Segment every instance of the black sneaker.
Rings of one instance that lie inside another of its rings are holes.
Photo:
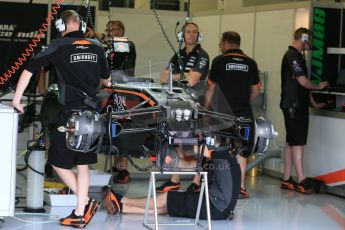
[[[112,172],[115,173],[119,173],[121,171],[114,166],[112,168]]]
[[[166,182],[165,183],[158,187],[156,187],[156,192],[161,193],[165,192],[172,191],[180,190],[181,188],[181,186],[179,182],[177,183],[171,182],[171,180],[170,180]]]
[[[194,183],[191,183],[189,187],[187,188],[186,192],[189,193],[195,193],[200,192],[201,186]]]
[[[71,214],[68,216],[59,220],[59,224],[64,226],[68,226],[76,228],[84,228],[86,225],[84,216],[79,216],[75,215],[74,210],[73,210]]]
[[[129,172],[126,170],[118,170],[118,174],[113,176],[113,181],[114,183],[123,184],[129,183],[131,179],[130,176]]]
[[[312,193],[312,188],[310,184],[306,182],[306,179],[303,180],[299,183],[298,183],[296,187],[296,191],[301,192],[299,193],[310,194]]]
[[[296,190],[297,184],[291,177],[287,180],[283,180],[280,187],[283,189]]]
[[[106,172],[109,173],[114,173],[115,174],[119,172],[121,170],[118,170],[114,165],[112,168],[107,170]]]

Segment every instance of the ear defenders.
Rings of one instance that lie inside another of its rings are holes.
[[[184,35],[185,31],[185,27],[190,24],[194,25],[194,27],[195,25],[198,31],[197,42],[201,42],[203,39],[203,35],[200,31],[199,33],[199,28],[196,24],[192,22],[189,22],[185,24],[180,32],[178,32],[177,36],[178,42],[182,42],[180,41],[184,42],[185,41],[185,37]]]
[[[309,41],[309,35],[306,33],[302,33],[301,37],[301,41],[304,43],[310,42]]]
[[[55,21],[55,26],[58,32],[60,33],[66,31],[67,24],[66,24],[65,20],[60,18]],[[87,27],[86,23],[82,20],[80,18],[80,23],[79,30],[83,32],[84,34],[86,31]]]
[[[301,35],[301,39],[302,43],[308,43],[309,41],[309,33],[308,35],[309,30],[305,28],[304,27]]]

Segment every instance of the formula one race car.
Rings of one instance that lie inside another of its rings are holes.
[[[147,151],[161,159],[158,165],[163,166],[167,155],[171,153],[170,146],[183,145],[199,146],[198,157],[202,156],[203,146],[214,147],[216,142],[215,138],[219,135],[228,139],[230,144],[226,146],[242,156],[247,157],[254,153],[264,153],[269,145],[269,141],[277,135],[271,123],[261,118],[254,118],[236,117],[207,110],[200,105],[188,88],[160,85],[150,82],[146,82],[142,79],[131,79],[131,81],[116,84],[102,89],[101,96],[102,112],[98,113],[94,111],[88,110],[74,112],[70,117],[65,127],[60,127],[60,131],[66,132],[66,144],[69,149],[82,152],[103,151],[107,148],[111,151],[114,146],[121,154],[136,154],[147,156]]]

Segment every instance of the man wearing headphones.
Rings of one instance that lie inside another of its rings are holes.
[[[66,146],[66,134],[56,130],[60,126],[65,126],[70,114],[70,110],[80,110],[86,107],[89,110],[99,110],[93,105],[97,102],[87,104],[85,99],[95,101],[99,84],[106,85],[110,85],[110,74],[102,45],[93,40],[85,38],[83,29],[87,27],[80,19],[78,13],[73,10],[67,10],[61,13],[61,18],[57,20],[55,24],[62,37],[52,41],[46,50],[32,58],[21,75],[18,83],[12,104],[19,112],[23,113],[23,105],[20,101],[24,91],[32,75],[39,72],[42,68],[51,65],[56,69],[57,79],[60,94],[59,97],[59,103],[62,108],[57,126],[52,130],[51,137],[51,144],[49,149],[48,160],[63,181],[77,196],[77,207],[70,215],[65,218],[60,219],[59,223],[62,225],[80,228],[84,227],[88,224],[100,205],[100,202],[88,197],[89,179],[89,164],[93,164],[97,162],[97,155],[93,153],[82,153],[69,150]],[[76,167],[77,173],[72,172],[72,167]]]
[[[310,102],[315,108],[321,106],[313,101],[309,90],[321,90],[329,85],[327,81],[321,82],[317,85],[313,84],[308,78],[306,62],[302,53],[311,49],[310,40],[312,34],[311,31],[305,28],[299,28],[294,33],[294,40],[292,46],[289,46],[283,58],[281,68],[281,96],[280,107],[283,112],[285,122],[286,134],[286,143],[284,153],[284,177],[280,187],[283,189],[287,189],[296,190],[302,193],[311,193],[311,187],[305,180],[303,169],[303,151],[307,141],[309,118],[309,106]],[[293,164],[294,165],[297,175],[298,184],[291,177],[291,170]]]
[[[169,64],[172,64],[173,72],[173,80],[177,81],[180,80],[188,80],[188,86],[196,90],[198,96],[200,101],[202,95],[204,94],[205,82],[209,69],[209,56],[206,51],[202,49],[200,44],[198,44],[202,39],[202,35],[199,30],[198,26],[195,23],[189,22],[184,25],[182,31],[178,35],[178,39],[184,41],[185,47],[180,51],[178,55],[175,55],[170,60]],[[169,68],[168,66],[162,74],[160,80],[161,83],[167,83],[169,74]],[[181,77],[181,72],[183,73],[183,77]],[[178,56],[180,57],[180,61],[178,57]]]
[[[184,25],[182,31],[178,35],[179,42],[184,40],[185,46],[179,53],[179,55],[174,55],[168,64],[172,64],[173,81],[188,80],[188,86],[196,91],[197,95],[196,95],[201,103],[203,102],[203,98],[205,86],[205,82],[209,71],[209,55],[202,49],[200,44],[198,44],[202,39],[202,35],[199,30],[198,26],[195,23],[189,22]],[[181,188],[179,180],[179,175],[173,175],[171,179],[157,188],[157,192],[166,192],[172,190],[178,190]],[[191,185],[187,189],[188,192],[198,192],[200,189],[200,176],[195,176]],[[193,152],[194,146],[181,146],[176,148],[176,151],[180,157],[183,157],[185,151]],[[160,83],[167,83],[169,74],[169,66],[163,72],[160,79]],[[184,79],[180,76],[182,75],[186,78]]]
[[[239,33],[232,31],[223,32],[220,43],[219,43],[222,54],[214,59],[212,63],[209,79],[205,95],[205,108],[211,108],[218,112],[236,116],[237,117],[254,117],[250,103],[252,101],[258,96],[260,84],[259,81],[259,72],[257,64],[253,59],[244,54],[240,47],[241,39]],[[244,199],[249,197],[249,193],[246,191],[245,184],[245,173],[247,161],[247,158],[241,156],[241,152],[238,152],[237,159],[239,160],[241,171],[241,188],[239,198]],[[236,148],[244,148],[238,143],[234,143]],[[221,140],[223,145],[226,140]],[[251,150],[243,150],[247,152]]]

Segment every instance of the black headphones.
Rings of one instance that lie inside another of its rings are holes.
[[[58,32],[60,33],[65,32],[67,28],[67,24],[65,20],[61,18],[60,18],[55,21],[55,26]],[[80,16],[79,17],[80,24],[79,26],[79,30],[83,32],[84,34],[86,31],[87,27],[86,23],[82,20]]]
[[[190,25],[194,25],[197,29],[198,33],[197,39],[197,42],[201,42],[203,39],[203,35],[199,30],[199,29],[198,25],[192,22],[187,22],[183,27],[181,31],[179,33],[178,31],[177,38],[180,43],[181,41],[184,42],[185,40],[185,28],[186,26],[192,24]]]

